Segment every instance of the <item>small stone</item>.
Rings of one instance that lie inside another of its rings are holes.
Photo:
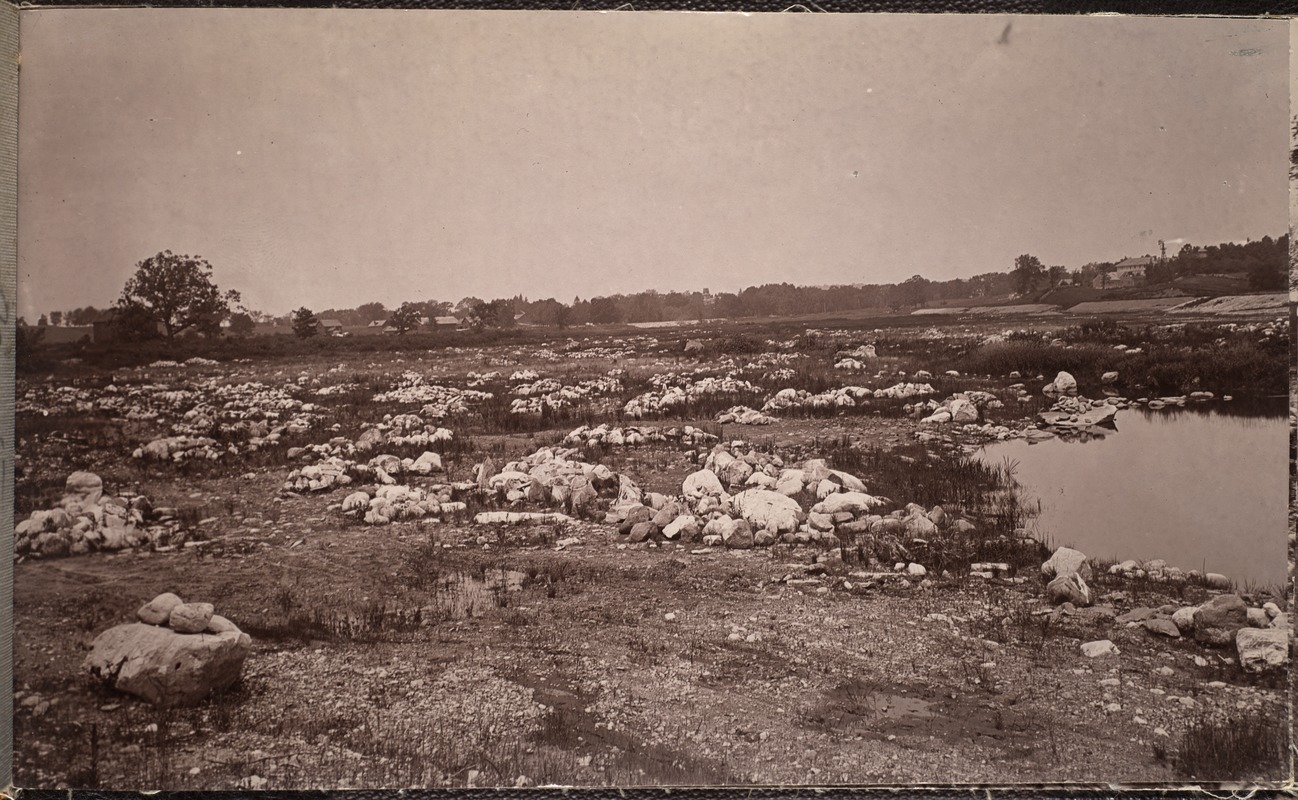
[[[1088,642],[1081,644],[1080,648],[1083,655],[1089,658],[1093,658],[1110,655],[1116,655],[1120,652],[1113,642],[1108,639]]]
[[[213,616],[214,608],[211,603],[183,603],[172,608],[169,618],[169,626],[178,633],[201,633],[207,628]]]
[[[153,625],[162,625],[167,623],[174,608],[183,604],[183,599],[172,593],[163,593],[156,597],[137,611],[137,617],[142,622]]]

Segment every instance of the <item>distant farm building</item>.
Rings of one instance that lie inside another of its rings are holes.
[[[345,332],[342,322],[336,319],[325,319],[320,322],[321,329],[325,333],[331,335],[343,335]]]
[[[1111,272],[1097,276],[1093,282],[1093,288],[1127,288],[1144,284],[1147,268],[1156,264],[1157,260],[1153,255],[1133,258],[1127,258],[1117,263]]]

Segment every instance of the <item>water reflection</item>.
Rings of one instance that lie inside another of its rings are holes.
[[[1041,500],[1042,512],[1034,523],[1036,534],[1052,544],[1072,544],[1092,556],[1105,558],[1166,559],[1170,565],[1223,573],[1241,582],[1282,583],[1287,573],[1286,545],[1289,471],[1289,429],[1286,404],[1282,398],[1276,402],[1226,403],[1151,411],[1140,409],[1119,411],[1116,431],[1084,441],[1056,439],[1030,445],[1021,439],[984,447],[977,457],[996,464],[1008,459],[1018,462],[1017,478],[1029,496]]]

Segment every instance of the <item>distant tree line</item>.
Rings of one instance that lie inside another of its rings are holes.
[[[370,301],[351,309],[330,308],[318,312],[305,308],[277,317],[242,307],[238,291],[219,291],[212,277],[212,267],[204,259],[164,251],[139,263],[114,308],[101,310],[91,306],[41,315],[37,326],[86,326],[108,316],[127,339],[197,335],[250,335],[259,324],[272,324],[293,330],[299,336],[315,336],[326,319],[350,328],[378,323],[399,334],[437,326],[438,318],[466,328],[505,328],[520,324],[565,328],[573,325],[635,323],[823,314],[874,309],[899,311],[936,304],[989,302],[1013,295],[1028,303],[1050,291],[1069,286],[1091,287],[1099,276],[1113,272],[1115,262],[1092,262],[1075,269],[1046,265],[1030,253],[1018,256],[1009,270],[935,282],[917,274],[899,283],[796,286],[787,282],[750,287],[731,293],[649,291],[587,298],[576,297],[568,304],[553,298],[530,300],[520,295],[487,301],[470,296],[455,302],[434,299],[404,302],[394,310]],[[1155,259],[1145,270],[1146,283],[1165,283],[1195,275],[1244,274],[1253,290],[1284,290],[1288,284],[1289,236],[1198,247],[1186,242],[1177,253]]]

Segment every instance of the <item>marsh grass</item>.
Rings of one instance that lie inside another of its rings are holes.
[[[1205,781],[1281,781],[1288,776],[1288,739],[1283,716],[1246,712],[1204,715],[1195,721],[1183,735],[1175,759],[1176,770],[1183,776]]]

